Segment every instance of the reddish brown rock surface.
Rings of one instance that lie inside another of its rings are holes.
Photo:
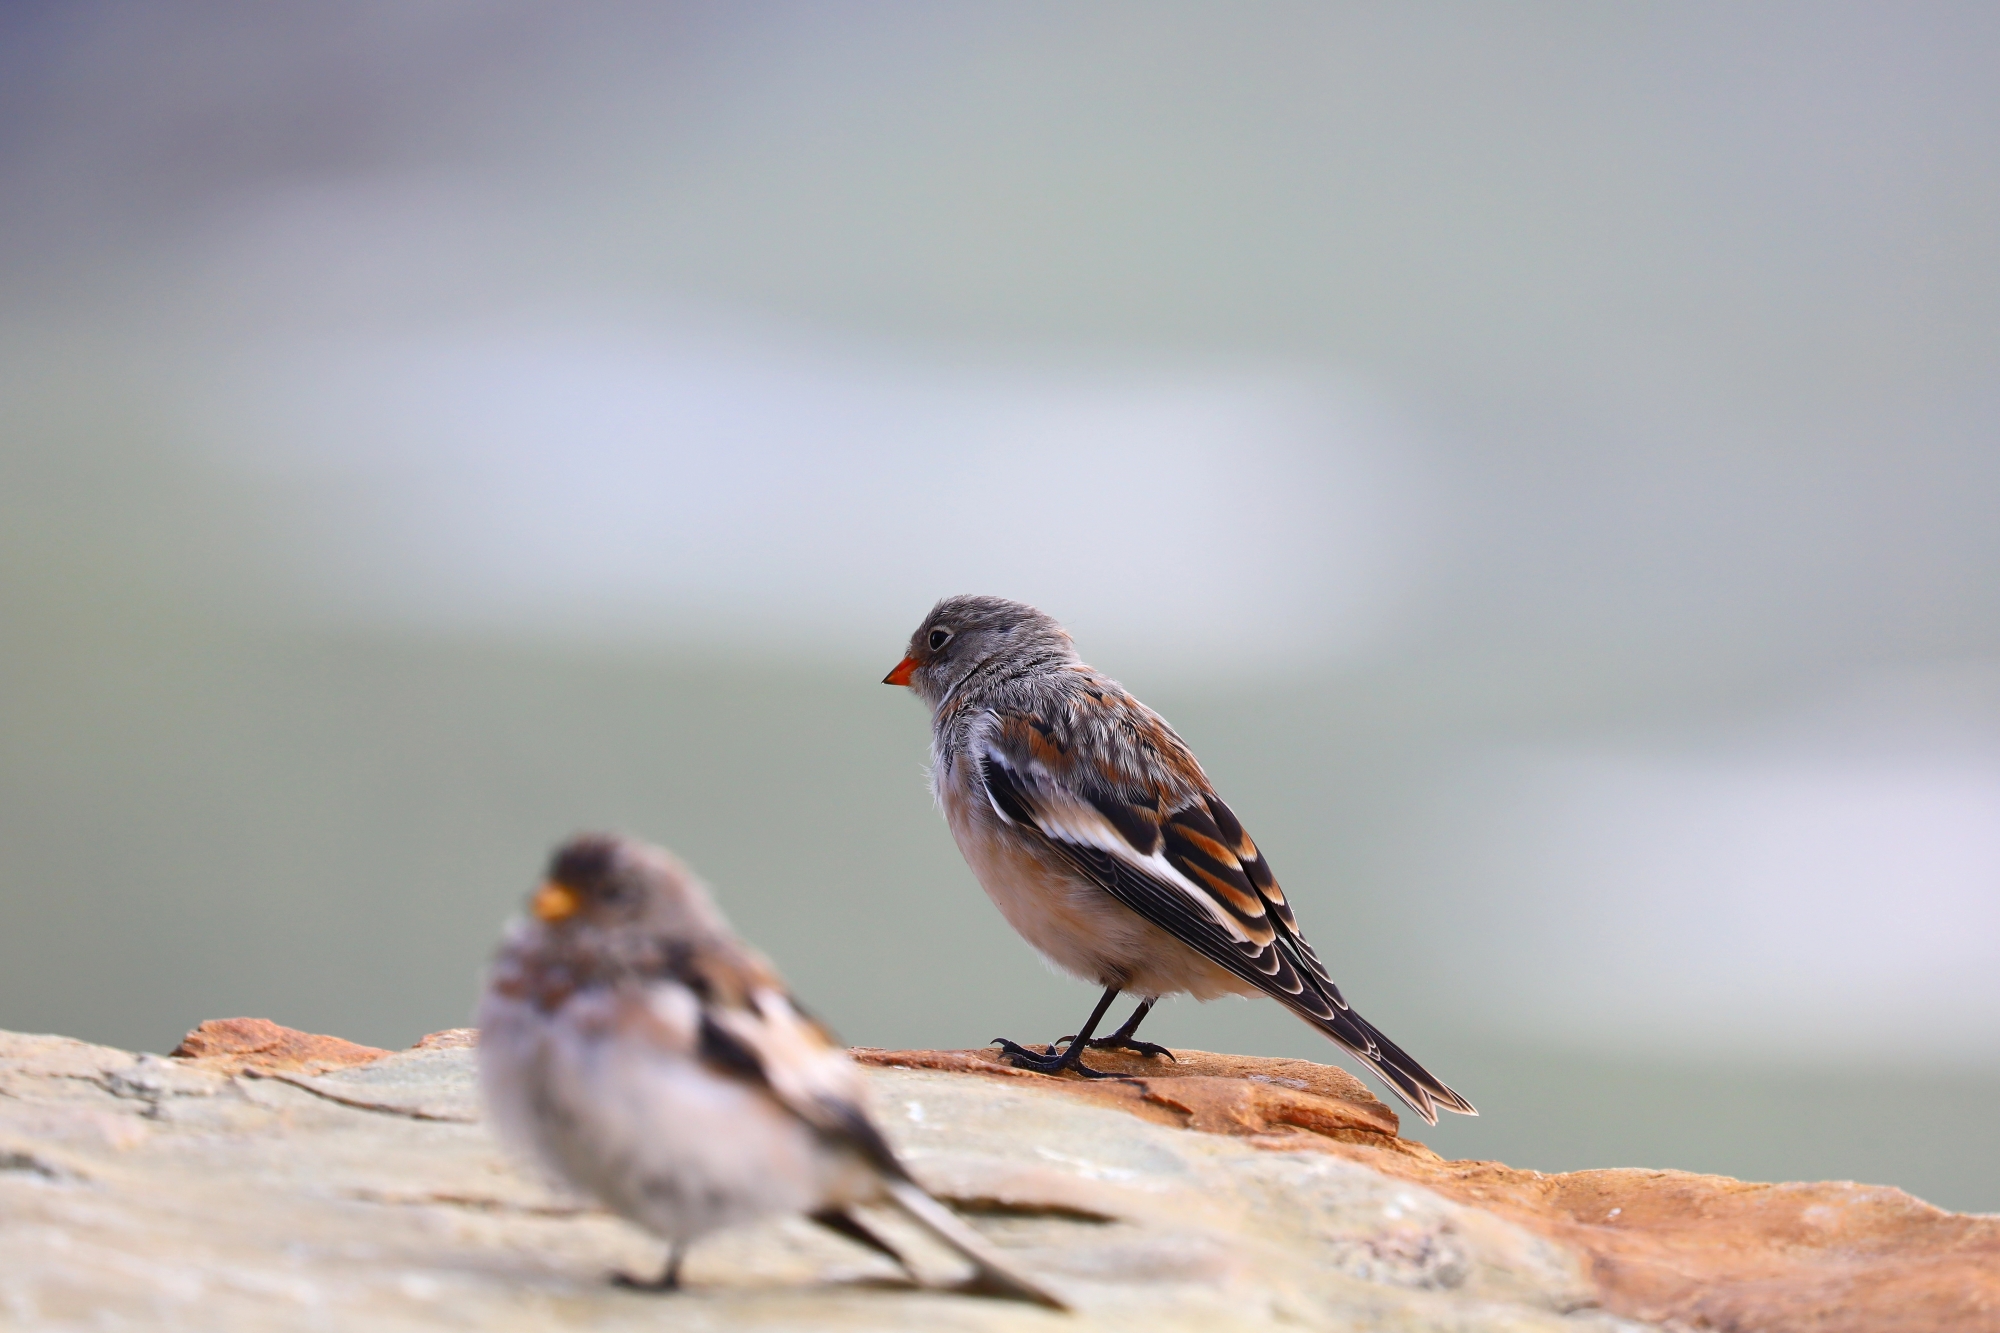
[[[1741,1333],[1953,1333],[2000,1329],[2000,1217],[1947,1213],[1894,1188],[1848,1183],[1760,1184],[1686,1172],[1628,1169],[1545,1174],[1489,1162],[1444,1160],[1419,1143],[1399,1138],[1397,1116],[1345,1070],[1305,1062],[1177,1051],[1177,1062],[1114,1051],[1093,1053],[1093,1064],[1129,1076],[1114,1082],[1042,1075],[1005,1066],[989,1051],[862,1051],[855,1056],[865,1064],[939,1070],[1011,1079],[1192,1130],[1246,1137],[1265,1147],[1327,1151],[1483,1208],[1561,1242],[1585,1257],[1604,1307],[1628,1318]]]
[[[1631,1317],[1718,1329],[1858,1333],[1932,1333],[2000,1329],[2000,1217],[1950,1214],[1894,1188],[1844,1182],[1760,1184],[1686,1172],[1624,1169],[1545,1175],[1482,1162],[1441,1162],[1427,1167],[1400,1163],[1384,1168],[1533,1228],[1587,1255],[1606,1307]]]
[[[210,1067],[231,1072],[247,1069],[282,1072],[317,1073],[366,1064],[391,1053],[387,1050],[359,1045],[336,1037],[299,1031],[260,1018],[232,1018],[206,1021],[188,1033],[170,1054],[179,1058],[200,1061]]]
[[[990,1050],[927,1051],[856,1048],[855,1059],[871,1066],[919,1068],[1036,1080],[1059,1088],[1069,1095],[1116,1107],[1156,1122],[1204,1132],[1249,1136],[1299,1133],[1435,1158],[1426,1147],[1398,1138],[1399,1117],[1345,1069],[1298,1060],[1245,1058],[1192,1050],[1178,1051],[1173,1061],[1121,1051],[1093,1052],[1094,1066],[1127,1076],[1116,1080],[1088,1080],[1073,1076],[1055,1078],[1007,1066]]]

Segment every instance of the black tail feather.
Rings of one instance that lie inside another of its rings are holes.
[[[1436,1125],[1439,1108],[1474,1116],[1479,1113],[1470,1102],[1431,1073],[1352,1009],[1337,1009],[1332,1019],[1324,1018],[1297,1004],[1287,1006],[1364,1063],[1428,1124]]]

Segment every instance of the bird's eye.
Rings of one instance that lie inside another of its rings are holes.
[[[940,650],[952,637],[952,631],[943,627],[932,628],[928,637],[929,648],[934,652]]]

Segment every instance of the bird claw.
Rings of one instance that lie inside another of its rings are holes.
[[[1118,1049],[1129,1050],[1147,1058],[1163,1056],[1177,1063],[1177,1058],[1171,1050],[1162,1045],[1114,1035],[1096,1039],[1087,1043],[1087,1049]],[[1057,1039],[1064,1043],[1074,1041],[1074,1034]]]
[[[1105,1039],[1101,1044],[1107,1048],[1129,1050],[1147,1058],[1164,1057],[1178,1064],[1177,1058],[1171,1050],[1158,1044],[1131,1039],[1119,1040]],[[1091,1047],[1098,1047],[1100,1042],[1092,1042]]]
[[[1119,1074],[1094,1069],[1081,1063],[1079,1050],[1073,1048],[1057,1055],[1055,1044],[1051,1044],[1046,1053],[1040,1053],[1007,1039],[997,1037],[990,1043],[1001,1047],[1001,1057],[1013,1066],[1047,1074],[1060,1074],[1066,1070],[1088,1079],[1119,1078]]]

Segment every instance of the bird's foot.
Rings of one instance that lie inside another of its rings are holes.
[[[654,1278],[640,1278],[621,1271],[613,1274],[611,1280],[613,1285],[623,1289],[656,1294],[678,1291],[680,1284],[676,1273],[667,1273]]]
[[[676,1242],[671,1245],[662,1271],[658,1277],[650,1279],[636,1278],[624,1272],[615,1273],[612,1278],[613,1285],[626,1289],[656,1294],[666,1293],[678,1290],[680,1286],[680,1271],[686,1250],[686,1242]]]
[[[1105,1037],[1094,1039],[1086,1044],[1088,1049],[1120,1049],[1132,1051],[1144,1057],[1165,1057],[1177,1063],[1177,1058],[1170,1049],[1158,1044],[1142,1041],[1119,1034],[1113,1034]],[[1074,1041],[1073,1035],[1058,1039],[1060,1043]]]
[[[1115,1073],[1094,1069],[1081,1063],[1081,1049],[1073,1042],[1069,1049],[1058,1055],[1056,1045],[1051,1044],[1045,1054],[1006,1039],[996,1037],[991,1044],[1000,1046],[1002,1058],[1015,1067],[1048,1074],[1060,1074],[1066,1070],[1073,1071],[1081,1077],[1096,1079],[1121,1077]]]

